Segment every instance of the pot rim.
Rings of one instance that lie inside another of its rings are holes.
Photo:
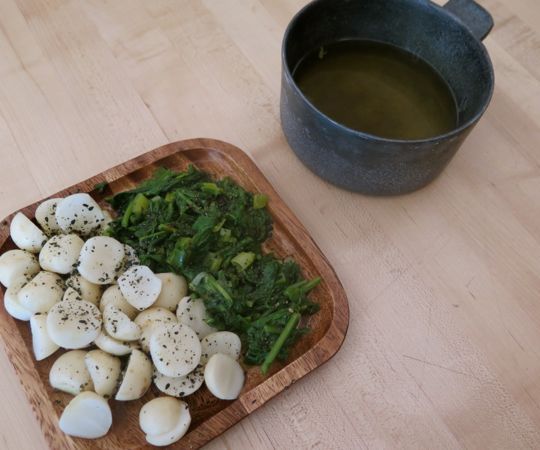
[[[295,14],[289,23],[285,31],[282,42],[281,49],[282,70],[289,84],[314,113],[328,121],[340,130],[365,139],[369,139],[386,143],[405,144],[420,144],[452,139],[479,121],[487,109],[490,103],[494,92],[495,76],[492,61],[483,42],[477,39],[472,33],[469,28],[462,23],[457,17],[444,8],[428,0],[425,2],[426,6],[436,8],[440,14],[446,15],[450,19],[457,23],[471,39],[477,42],[481,53],[488,66],[490,78],[489,92],[484,103],[476,114],[461,125],[446,133],[427,138],[419,139],[400,139],[386,138],[357,130],[349,127],[333,119],[315,107],[298,86],[292,75],[290,68],[286,60],[286,45],[289,39],[289,36],[297,23],[308,10],[317,4],[330,0],[312,0]]]

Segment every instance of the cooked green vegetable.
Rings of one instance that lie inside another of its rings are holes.
[[[297,264],[291,260],[281,261],[272,254],[263,254],[262,245],[271,234],[272,222],[266,207],[269,198],[263,194],[251,194],[229,179],[213,180],[205,173],[191,166],[184,172],[176,172],[162,168],[157,170],[153,177],[135,189],[115,195],[108,200],[118,213],[118,218],[110,224],[107,233],[135,249],[142,263],[149,266],[156,272],[178,272],[190,280],[190,287],[194,295],[203,299],[209,316],[207,322],[212,327],[237,333],[242,339],[245,362],[261,366],[264,374],[276,358],[286,359],[290,346],[309,329],[297,327],[302,315],[314,314],[319,307],[306,296],[321,280],[304,280]]]
[[[268,197],[264,194],[255,194],[253,198],[253,208],[255,209],[265,208],[268,202]]]
[[[109,184],[105,181],[104,181],[96,184],[95,184],[94,188],[97,192],[102,193],[107,189],[108,185]]]

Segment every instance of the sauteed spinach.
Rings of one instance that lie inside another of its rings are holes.
[[[203,299],[208,313],[208,324],[220,330],[228,330],[237,333],[242,339],[245,363],[261,366],[262,373],[266,373],[275,359],[285,359],[292,344],[309,329],[298,326],[302,315],[309,315],[318,311],[318,305],[308,298],[308,293],[320,282],[319,278],[304,280],[297,263],[291,260],[280,260],[275,255],[263,252],[262,245],[272,233],[272,220],[267,208],[268,196],[248,192],[228,178],[214,180],[204,172],[190,166],[185,172],[177,172],[164,168],[157,169],[153,177],[132,190],[114,195],[107,200],[119,215],[107,229],[107,234],[134,248],[142,263],[159,272],[171,271],[184,275],[189,281],[192,294]]]

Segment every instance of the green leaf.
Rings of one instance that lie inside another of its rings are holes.
[[[108,182],[104,181],[103,181],[96,184],[95,183],[94,189],[99,193],[103,193],[107,188],[109,186]]]

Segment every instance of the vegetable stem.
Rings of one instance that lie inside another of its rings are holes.
[[[311,280],[303,280],[287,287],[284,292],[287,297],[291,300],[298,299],[302,295],[306,294],[320,283],[321,280],[319,276]]]
[[[237,254],[234,258],[232,258],[231,262],[235,264],[239,270],[239,271],[243,271],[247,269],[254,262],[255,258],[255,253],[251,252],[242,252]]]
[[[177,231],[176,228],[172,227],[171,225],[165,224],[160,224],[158,227],[159,230],[162,231],[173,233]]]
[[[163,231],[160,231],[143,236],[139,239],[141,242],[146,240],[151,239],[162,236],[169,234],[167,233],[169,232],[161,230]]]
[[[121,223],[122,227],[127,228],[130,224],[130,220],[132,215],[139,216],[147,210],[149,205],[149,200],[143,194],[139,193],[135,197],[128,205],[123,215]]]
[[[261,367],[262,374],[266,375],[270,366],[276,358],[287,339],[293,330],[297,325],[300,319],[300,313],[293,313],[289,319],[283,330],[273,345],[270,351],[267,355]]]
[[[132,200],[128,205],[125,211],[121,221],[121,226],[125,228],[129,227],[129,222],[132,212],[133,212],[134,200]]]
[[[213,195],[217,195],[221,194],[222,191],[215,183],[211,182],[203,182],[205,183],[201,183],[201,189],[202,191]]]
[[[259,209],[263,208],[267,205],[268,201],[268,196],[264,194],[255,194],[253,197],[253,208],[255,209]]]
[[[230,304],[234,303],[231,297],[228,293],[221,285],[212,275],[208,274],[206,274],[205,278],[209,285],[213,287],[225,300]]]
[[[139,216],[144,213],[145,213],[148,208],[150,203],[148,199],[144,194],[140,193],[135,196],[133,203],[132,213],[138,216]]]

